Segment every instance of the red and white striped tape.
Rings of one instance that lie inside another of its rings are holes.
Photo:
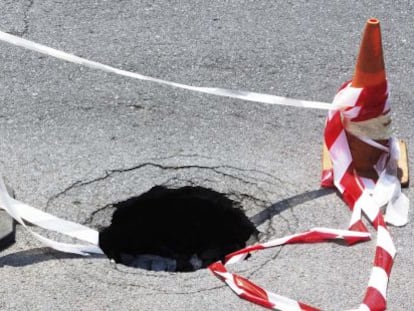
[[[351,230],[367,231],[360,218],[362,210],[377,231],[377,241],[374,264],[365,297],[361,306],[360,310],[386,310],[386,294],[388,281],[396,251],[393,241],[385,223],[383,215],[380,208],[387,204],[387,214],[396,215],[396,217],[388,217],[388,222],[395,225],[404,225],[407,221],[409,203],[407,198],[401,192],[400,183],[397,177],[396,164],[399,157],[398,142],[392,137],[389,141],[389,152],[383,154],[377,164],[377,170],[381,173],[377,183],[371,180],[359,177],[355,172],[352,158],[343,124],[343,119],[349,119],[353,121],[362,121],[388,113],[389,109],[387,83],[376,87],[360,89],[352,87],[348,82],[339,92],[333,101],[343,100],[354,106],[341,111],[335,111],[329,112],[325,130],[325,142],[330,154],[333,165],[333,181],[336,187],[342,194],[343,199],[354,212],[350,225]]]
[[[221,262],[216,262],[208,267],[214,274],[223,281],[237,294],[242,298],[271,309],[283,311],[309,310],[321,310],[304,303],[296,301],[286,297],[275,294],[262,288],[250,281],[236,274],[229,273]],[[370,239],[370,234],[366,232],[351,231],[326,228],[315,228],[306,232],[300,233],[269,241],[261,244],[257,244],[232,253],[226,256],[225,264],[233,264],[244,260],[247,255],[253,252],[265,249],[279,246],[287,244],[308,243],[316,243],[341,239],[347,243],[352,244]]]
[[[268,291],[248,280],[236,274],[229,273],[224,265],[238,262],[246,258],[248,254],[260,250],[285,244],[302,243],[314,243],[328,241],[335,239],[342,239],[349,245],[366,240],[370,238],[368,231],[361,218],[363,211],[377,231],[377,240],[374,264],[364,299],[358,310],[377,311],[386,310],[386,296],[388,281],[396,252],[395,247],[380,208],[387,205],[387,222],[396,225],[403,225],[407,223],[409,202],[406,196],[401,193],[400,183],[396,176],[396,163],[399,157],[398,145],[396,139],[390,138],[389,145],[385,150],[376,167],[380,173],[378,181],[361,178],[356,174],[344,127],[344,120],[361,121],[376,117],[389,112],[388,97],[388,90],[386,84],[373,88],[354,88],[347,82],[336,95],[333,105],[348,106],[345,110],[330,111],[327,119],[325,131],[325,142],[328,148],[333,164],[333,170],[323,172],[322,185],[327,186],[335,185],[352,211],[349,230],[339,230],[324,228],[316,228],[306,232],[247,247],[241,250],[228,255],[223,263],[219,262],[212,264],[209,268],[217,277],[223,281],[240,297],[273,310],[287,311],[306,310],[321,310],[311,306]],[[362,138],[367,142],[375,145],[370,138]]]

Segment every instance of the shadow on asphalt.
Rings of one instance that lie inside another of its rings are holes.
[[[271,218],[287,209],[304,203],[311,200],[334,193],[335,193],[335,189],[325,188],[319,189],[303,193],[285,199],[277,202],[268,207],[250,218],[250,221],[257,227],[262,224],[266,221],[271,219]]]

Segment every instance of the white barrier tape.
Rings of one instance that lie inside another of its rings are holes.
[[[346,131],[355,136],[366,137],[375,140],[383,140],[388,139],[392,136],[391,119],[391,114],[387,113],[378,117],[363,121],[354,122],[349,120],[348,118],[344,118],[344,124]]]
[[[379,226],[377,232],[378,237],[377,238],[377,246],[380,247],[385,250],[390,254],[390,256],[394,258],[396,254],[396,249],[388,230],[383,227],[384,226]]]
[[[385,152],[389,152],[389,148],[381,144],[370,138],[361,136],[356,136],[358,139],[362,141],[371,146],[381,150]]]
[[[387,97],[384,107],[384,114],[380,116],[368,120],[355,122],[350,120],[359,116],[362,106],[355,106],[362,92],[363,88],[353,87],[349,81],[345,87],[338,92],[334,98],[333,103],[334,106],[349,107],[348,109],[341,112],[341,120],[344,127],[347,132],[369,145],[386,152],[390,152],[388,148],[377,142],[374,140],[382,140],[389,139],[392,133],[391,120],[391,115],[389,111],[389,101]],[[334,115],[332,114],[328,115],[328,119]]]
[[[402,193],[400,181],[397,177],[397,162],[400,157],[400,153],[398,140],[394,138],[391,138],[390,143],[390,158],[384,170],[380,175],[379,181],[374,194],[375,198],[382,196],[383,198],[382,203],[388,204],[384,218],[386,222],[395,226],[405,226],[408,222],[408,216],[410,203],[408,197]],[[387,192],[382,189],[388,188],[389,197],[385,196]]]
[[[68,253],[73,253],[81,255],[89,255],[90,253],[103,254],[102,250],[98,247],[99,239],[99,233],[96,231],[82,225],[65,220],[59,218],[34,208],[10,197],[8,193],[3,180],[0,175],[0,208],[4,209],[11,216],[34,236],[34,237],[47,246],[60,251]],[[85,242],[91,243],[91,245],[87,245],[64,243],[52,240],[41,235],[33,231],[26,225],[25,221],[26,221],[45,229],[54,231]]]
[[[386,299],[388,279],[388,276],[386,272],[380,267],[373,267],[371,275],[368,283],[368,287],[370,287],[374,288],[379,291],[384,299]]]
[[[18,212],[21,218],[30,223],[39,227],[49,230],[62,233],[71,237],[75,238],[97,245],[99,240],[99,236],[98,232],[82,225],[72,222],[61,219],[50,214],[34,208],[24,203],[9,197],[9,205],[13,205],[15,210]]]
[[[0,31],[0,40],[11,44],[20,47],[34,51],[63,60],[74,63],[94,69],[116,74],[122,76],[169,86],[196,92],[254,102],[276,105],[310,108],[326,110],[334,110],[347,106],[336,106],[329,103],[294,99],[273,95],[247,91],[242,91],[211,87],[200,87],[183,84],[152,77],[120,69],[83,58],[25,39]]]
[[[371,311],[367,305],[363,304],[361,304],[361,306],[355,311]]]
[[[390,152],[391,156],[373,191],[360,184],[357,176],[352,176],[350,181],[349,168],[352,163],[352,159],[347,142],[343,145],[344,130],[342,122],[334,123],[336,112],[329,115],[328,122],[333,124],[332,129],[336,126],[340,131],[335,130],[335,143],[330,143],[329,148],[334,166],[334,174],[335,184],[340,192],[349,191],[346,193],[354,196],[348,204],[356,209],[351,218],[351,224],[356,224],[363,210],[378,231],[376,253],[375,260],[379,262],[381,266],[374,266],[371,275],[366,295],[363,302],[358,310],[385,310],[388,278],[395,254],[395,247],[383,220],[380,208],[383,204],[388,202],[388,208],[393,211],[389,217],[392,223],[407,224],[409,201],[395,184],[400,182],[395,178],[395,140],[391,140]],[[197,87],[150,77],[116,68],[82,58],[29,41],[0,31],[0,40],[70,62],[132,78],[161,84],[202,93],[270,104],[331,110],[354,106],[359,96],[361,89],[347,87],[339,92],[332,104],[317,102],[297,100],[271,95],[252,92],[246,92],[223,89],[219,88]],[[104,253],[98,246],[98,232],[77,224],[63,220],[49,214],[42,212],[11,198],[8,194],[2,179],[0,177],[0,207],[4,209],[38,239],[48,246],[61,251],[86,255],[90,253]],[[241,297],[275,310],[320,310],[315,308],[276,294],[266,291],[248,280],[227,272],[222,264],[215,263],[209,268],[221,278]],[[308,232],[279,239],[244,249],[229,255],[228,262],[236,262],[244,258],[248,252],[276,246],[287,243],[312,243],[335,239],[343,239],[350,243],[369,239],[369,233],[323,228],[315,228]],[[44,237],[34,232],[26,226],[23,219],[48,229],[91,243],[93,245],[82,245],[57,242]],[[347,113],[358,115],[360,108],[356,107]],[[332,139],[325,131],[325,139]],[[376,296],[376,292],[380,293],[380,297]]]

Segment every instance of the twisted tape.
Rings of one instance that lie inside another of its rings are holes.
[[[318,109],[326,110],[339,109],[335,107],[330,103],[293,99],[290,98],[255,92],[234,90],[214,87],[198,87],[152,77],[120,69],[73,55],[29,40],[0,31],[0,40],[7,43],[53,57],[66,61],[94,69],[103,71],[135,79],[146,81],[190,91],[219,96],[266,104]]]
[[[358,214],[363,212],[377,231],[377,241],[374,264],[365,297],[361,306],[360,310],[386,310],[386,294],[388,281],[396,251],[394,244],[385,222],[381,207],[387,205],[386,219],[392,225],[405,225],[408,220],[409,201],[407,197],[402,193],[396,170],[399,156],[398,144],[396,138],[389,138],[389,153],[383,153],[378,163],[386,163],[385,167],[378,167],[381,173],[377,182],[364,178],[360,178],[355,172],[351,154],[342,123],[337,121],[340,117],[341,111],[329,112],[325,133],[325,142],[328,148],[333,164],[333,177],[335,186],[342,194],[344,199],[351,209],[356,209]],[[387,93],[379,109],[375,118],[388,111]],[[361,225],[361,219],[353,218],[349,227],[365,230]],[[360,105],[360,96],[353,98],[349,97],[349,102],[354,106]],[[352,88],[349,84],[341,91],[345,97]],[[369,89],[363,91],[368,94]]]
[[[0,40],[8,43],[70,62],[119,75],[202,93],[270,104],[329,110],[325,132],[325,139],[333,164],[333,171],[323,173],[323,185],[335,184],[352,211],[349,230],[341,230],[326,228],[315,228],[306,232],[252,246],[228,255],[223,265],[220,261],[208,267],[214,274],[223,281],[240,297],[274,310],[287,311],[306,310],[315,311],[319,309],[295,300],[269,292],[243,277],[228,272],[224,265],[238,262],[244,259],[249,253],[286,244],[301,243],[316,243],[330,241],[334,239],[342,239],[349,245],[369,239],[370,235],[361,219],[362,211],[377,230],[377,243],[374,264],[365,297],[358,310],[385,310],[387,285],[396,251],[385,221],[395,225],[407,224],[409,203],[408,198],[402,194],[399,182],[396,176],[396,161],[398,157],[398,145],[395,139],[390,139],[389,148],[382,148],[385,153],[377,165],[377,170],[382,172],[377,182],[359,177],[355,172],[343,125],[341,111],[354,121],[365,121],[379,116],[377,108],[365,112],[359,98],[379,97],[367,90],[354,88],[347,84],[337,95],[332,104],[294,99],[266,94],[207,87],[197,87],[151,77],[119,69],[70,54],[15,36],[0,31]],[[60,251],[86,255],[90,253],[103,253],[98,245],[99,233],[82,225],[61,219],[31,207],[10,197],[2,180],[0,177],[0,206],[44,244]],[[26,226],[26,221],[48,230],[52,230],[89,243],[87,245],[63,243],[51,240],[36,233]],[[388,91],[382,96],[384,103],[381,113],[386,113],[388,108]],[[380,208],[387,204],[387,213],[385,219]],[[371,138],[359,137],[370,144],[376,145]]]
[[[340,230],[324,228],[316,228],[309,231],[250,246],[226,256],[224,263],[219,262],[212,264],[209,268],[213,274],[223,281],[238,295],[242,298],[270,309],[282,311],[311,310],[320,310],[320,309],[286,297],[275,294],[240,276],[227,271],[225,265],[237,263],[244,259],[250,254],[267,248],[280,246],[285,244],[326,242],[335,239],[342,239],[349,245],[368,240],[370,236],[361,218],[363,212],[377,231],[377,237],[374,264],[363,301],[357,310],[362,311],[380,311],[386,309],[386,296],[388,281],[396,252],[395,247],[380,208],[387,205],[387,212],[385,219],[391,224],[400,226],[407,224],[409,203],[408,198],[402,193],[399,181],[396,177],[396,163],[399,158],[398,144],[396,139],[391,138],[388,147],[377,164],[377,168],[381,173],[377,182],[369,179],[359,177],[354,170],[352,157],[346,137],[341,111],[330,111],[327,120],[325,131],[325,142],[328,148],[333,164],[333,170],[329,175],[335,185],[352,211],[351,218],[348,230]],[[358,118],[360,113],[364,111],[360,104],[361,94],[367,95],[368,90],[353,88],[348,84],[335,96],[334,103],[340,101],[350,107],[358,107],[358,109],[348,108],[348,114],[354,113],[353,118]],[[389,103],[384,103],[382,112]]]
[[[87,255],[91,253],[99,254],[103,254],[102,250],[98,247],[99,239],[99,233],[96,231],[85,226],[59,218],[30,206],[24,203],[14,199],[8,194],[3,178],[0,177],[0,208],[5,210],[10,215],[37,239],[47,246],[60,251],[68,253],[73,253],[81,255]],[[45,237],[31,230],[25,223],[28,222],[44,229],[54,231],[85,242],[90,243],[85,245],[79,244],[74,244],[58,242]]]

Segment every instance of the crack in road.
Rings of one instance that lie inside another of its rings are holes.
[[[250,194],[236,191],[231,191],[223,194],[230,197],[234,197],[240,203],[242,203],[247,200],[247,201],[254,202],[255,205],[265,208],[269,206],[269,202],[265,200],[260,199],[251,195]],[[92,211],[88,218],[86,218],[84,222],[83,220],[82,224],[89,225],[94,222],[96,215],[104,211],[109,208],[114,208],[114,203],[110,203],[96,209],[96,210]],[[174,177],[169,179],[160,185],[166,186],[171,185],[172,182],[180,182],[190,186],[197,187],[201,184],[196,182],[193,180],[185,179]],[[214,182],[213,180],[203,179],[203,181],[207,181]],[[287,221],[284,218],[282,219]],[[99,230],[99,225],[98,228]]]
[[[29,19],[29,13],[32,8],[34,4],[34,0],[28,0],[25,5],[23,11],[23,29],[20,31],[12,31],[8,32],[8,33],[22,37],[23,37],[27,34],[28,34],[30,26]]]
[[[251,176],[248,177],[250,180],[247,180],[246,176],[233,174],[224,171],[222,170],[228,169],[243,172],[252,172],[259,173],[272,179],[281,182],[279,179],[272,175],[258,170],[250,169],[244,169],[228,165],[217,165],[213,166],[197,165],[166,165],[154,162],[146,162],[127,168],[106,170],[104,175],[85,181],[79,180],[74,182],[63,190],[52,196],[47,200],[45,210],[49,208],[51,203],[55,200],[73,189],[89,185],[96,182],[102,181],[113,176],[113,175],[135,171],[147,167],[157,168],[163,170],[171,170],[173,171],[195,169],[214,171],[213,172],[224,177],[228,177],[241,182],[247,185],[254,186],[266,196],[269,192],[261,187],[256,183],[251,180],[254,180],[266,183],[272,185],[278,185],[267,180]],[[255,200],[261,201],[262,203],[267,202],[263,200],[255,198]],[[159,160],[165,160],[164,158]]]
[[[28,0],[28,3],[25,8],[23,18],[24,26],[23,30],[21,34],[22,37],[26,35],[29,31],[30,24],[29,23],[29,13],[32,8],[34,4],[34,0]]]
[[[184,292],[178,291],[172,291],[154,286],[148,285],[143,285],[142,282],[136,283],[130,280],[123,278],[118,282],[113,279],[103,278],[104,274],[99,274],[91,273],[86,270],[82,272],[84,277],[76,276],[76,274],[71,273],[69,276],[75,279],[80,283],[85,283],[84,279],[92,280],[93,279],[111,286],[122,287],[122,288],[129,287],[139,288],[151,291],[158,294],[169,295],[188,295],[195,294],[218,289],[226,287],[226,285],[212,285],[209,287],[198,289],[188,290]],[[120,265],[110,263],[111,267],[116,271],[123,274],[129,275],[133,274],[134,275],[146,276],[146,273],[139,269],[135,272],[133,272],[128,269],[124,271]],[[171,277],[173,274],[172,272],[169,276],[163,275],[157,276],[152,274],[152,278],[157,279],[163,279],[167,277]],[[198,275],[192,278],[189,275],[189,281],[190,279],[199,284],[200,282],[200,276]],[[148,295],[148,293],[143,293],[140,295]],[[57,260],[61,260],[60,258],[56,258]],[[71,264],[70,262],[65,264]],[[74,265],[71,266],[75,267]]]
[[[48,210],[52,202],[75,188],[86,186],[109,178],[115,175],[134,171],[142,169],[146,167],[150,167],[162,170],[169,170],[174,171],[195,169],[204,170],[208,170],[221,176],[230,178],[252,187],[262,193],[262,198],[236,190],[228,191],[224,194],[235,197],[240,203],[247,201],[263,209],[249,218],[257,227],[264,223],[268,220],[266,228],[261,230],[260,239],[269,237],[275,234],[276,230],[273,225],[273,216],[278,215],[281,220],[286,224],[288,232],[293,234],[298,225],[299,221],[295,211],[291,210],[291,214],[293,218],[293,224],[290,217],[285,217],[280,213],[289,208],[292,208],[309,200],[317,198],[331,193],[331,191],[325,189],[321,189],[307,192],[290,197],[272,204],[268,197],[269,191],[259,186],[258,182],[280,186],[283,182],[271,174],[255,169],[245,169],[229,165],[180,165],[162,164],[161,161],[175,158],[179,156],[186,157],[193,157],[202,158],[198,155],[173,155],[168,157],[152,159],[146,162],[135,165],[127,168],[106,170],[103,175],[89,180],[78,180],[74,182],[61,191],[52,196],[47,200],[45,209]],[[217,181],[205,178],[186,179],[180,178],[175,176],[166,180],[162,185],[170,185],[176,183],[184,183],[188,185],[200,186],[200,184],[207,181],[213,183]],[[96,215],[113,206],[113,202],[95,209],[83,222],[85,225],[93,223],[96,219]],[[249,175],[244,175],[247,173],[258,173],[269,178],[262,178]],[[237,173],[231,173],[224,170],[230,170],[237,171]]]
[[[134,171],[149,167],[164,170],[168,170],[173,171],[194,169],[199,170],[208,170],[223,177],[227,177],[238,181],[248,186],[253,186],[262,193],[265,198],[270,192],[259,186],[259,183],[279,186],[284,183],[278,178],[268,173],[253,169],[245,169],[229,165],[181,165],[163,164],[162,160],[172,159],[176,156],[154,159],[126,168],[106,170],[102,176],[87,180],[77,180],[58,193],[50,197],[46,204],[46,210],[53,201],[76,188],[83,187],[112,177],[115,175]],[[294,224],[280,213],[288,208],[292,208],[307,201],[331,193],[327,191],[320,190],[308,192],[294,196],[272,204],[268,199],[259,198],[247,193],[233,190],[225,193],[230,196],[233,196],[240,202],[247,200],[264,209],[250,219],[258,221],[257,225],[263,224],[264,220],[270,220],[266,228],[262,233],[266,238],[278,231],[273,226],[273,216],[277,215],[286,223],[288,232],[293,233],[298,224],[298,217],[292,209],[291,213],[294,220]],[[224,285],[214,286],[206,288],[183,292],[176,292],[158,288],[153,286],[147,286],[130,282],[120,284],[116,282],[111,282],[106,279],[102,281],[109,285],[139,287],[159,294],[168,295],[186,295],[200,293],[225,287]],[[279,246],[270,256],[254,266],[245,273],[248,278],[254,277],[257,273],[261,271],[270,263],[274,262],[281,253],[283,246]],[[181,178],[175,176],[166,180],[162,185],[173,185],[177,183],[183,183],[196,186],[194,185],[208,181],[214,184],[215,180],[204,178],[187,179]],[[97,214],[113,206],[113,202],[100,207],[91,213],[89,217],[84,221],[84,224],[89,224],[93,222]],[[132,271],[123,271],[118,266],[114,269],[122,273],[132,274]],[[247,173],[255,173],[265,177],[252,176]],[[191,155],[191,157],[197,157],[197,155]]]
[[[281,245],[276,252],[276,253],[269,258],[268,258],[262,263],[258,266],[253,269],[247,274],[247,278],[252,278],[256,273],[264,268],[271,262],[277,259],[281,252],[283,247],[283,245]]]
[[[83,225],[87,225],[92,223],[94,219],[96,214],[105,210],[108,208],[113,207],[113,204],[111,203],[109,203],[93,211],[90,215],[86,220],[82,222]]]

